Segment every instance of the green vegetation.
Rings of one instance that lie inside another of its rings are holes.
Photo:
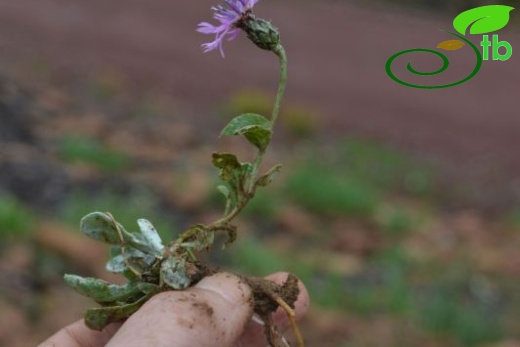
[[[365,217],[372,214],[380,200],[380,196],[373,186],[360,179],[345,177],[338,171],[322,165],[308,165],[296,169],[288,177],[286,190],[291,199],[312,211],[319,214],[342,214],[352,216],[360,216]]]
[[[106,172],[119,172],[129,167],[130,163],[130,159],[125,154],[106,148],[101,144],[93,139],[76,136],[63,136],[58,144],[58,153],[63,160],[70,163],[86,163]]]
[[[28,234],[32,229],[34,222],[33,213],[15,198],[8,195],[0,196],[0,238],[19,238]]]

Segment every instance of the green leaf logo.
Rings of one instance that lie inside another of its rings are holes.
[[[509,12],[515,8],[503,5],[488,5],[471,9],[463,12],[456,17],[453,22],[453,25],[456,30],[463,35],[465,35],[467,28],[470,27],[470,34],[484,34],[496,31],[506,26],[510,19]]]

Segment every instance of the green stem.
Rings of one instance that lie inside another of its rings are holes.
[[[278,44],[276,48],[273,51],[278,57],[280,61],[280,77],[279,84],[275,100],[273,107],[271,118],[271,131],[274,132],[274,127],[279,115],[280,111],[281,102],[283,98],[285,92],[287,79],[287,57],[284,49],[282,45]],[[248,192],[251,198],[254,193],[255,186],[258,174],[263,158],[265,152],[260,150],[259,150],[253,166],[252,178],[248,188]]]
[[[286,86],[287,78],[287,57],[283,46],[279,44],[273,51],[279,58],[280,62],[280,79],[278,89],[275,100],[271,118],[272,127],[273,129],[279,114],[280,109],[281,101],[284,95]]]

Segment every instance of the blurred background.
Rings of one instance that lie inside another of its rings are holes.
[[[378,0],[261,0],[254,11],[279,27],[289,58],[289,83],[281,117],[264,168],[282,162],[283,170],[272,185],[260,191],[240,218],[238,240],[231,248],[208,255],[209,260],[223,268],[259,276],[280,270],[292,271],[305,282],[311,294],[312,309],[302,324],[308,346],[335,347],[477,346],[520,347],[520,157],[520,116],[517,108],[520,70],[516,53],[507,62],[485,61],[476,78],[456,87],[437,90],[410,89],[393,82],[383,70],[387,59],[398,51],[417,47],[432,48],[450,37],[439,30],[452,30],[452,19],[463,10],[490,3],[484,1]],[[134,0],[0,0],[0,346],[33,346],[83,314],[93,304],[63,285],[63,272],[121,281],[104,271],[108,249],[84,237],[78,230],[79,218],[92,211],[109,211],[128,229],[135,229],[138,217],[151,220],[167,241],[188,226],[220,217],[224,203],[215,188],[219,181],[217,171],[209,162],[213,151],[234,151],[241,160],[251,160],[254,154],[249,145],[239,138],[219,139],[218,134],[231,118],[243,112],[269,114],[278,80],[278,64],[275,56],[259,50],[243,37],[225,45],[225,60],[216,52],[202,54],[199,45],[212,39],[194,31],[198,22],[211,20],[212,1]],[[437,81],[452,82],[472,71],[474,62],[467,48],[449,55],[451,66]],[[520,45],[520,14],[513,10],[511,24],[497,33],[516,50]],[[417,69],[430,69],[440,63],[420,55],[413,57]]]

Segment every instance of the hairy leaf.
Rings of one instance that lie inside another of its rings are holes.
[[[64,277],[65,282],[80,294],[91,298],[100,303],[124,301],[135,296],[142,292],[135,283],[129,283],[121,285],[112,284],[103,280],[94,278],[85,278],[74,275],[66,274]]]
[[[110,259],[106,265],[106,269],[111,272],[117,273],[121,273],[127,270],[128,268],[127,264],[140,273],[145,272],[150,269],[157,258],[152,255],[143,252],[137,249],[130,247],[125,247],[123,254],[121,247],[116,247],[114,251],[115,255]]]
[[[191,283],[190,279],[187,274],[186,269],[186,260],[182,258],[169,257],[161,263],[161,279],[173,289],[180,290],[187,288]]]
[[[104,242],[110,244],[120,244],[122,241],[117,229],[113,222],[112,218],[108,215],[102,212],[92,212],[81,219],[80,225],[81,231],[91,238],[95,240]],[[123,227],[119,225],[119,227]]]
[[[141,233],[150,246],[159,254],[164,250],[164,246],[160,237],[157,231],[152,224],[148,220],[144,219],[138,219],[137,223],[138,223]]]

